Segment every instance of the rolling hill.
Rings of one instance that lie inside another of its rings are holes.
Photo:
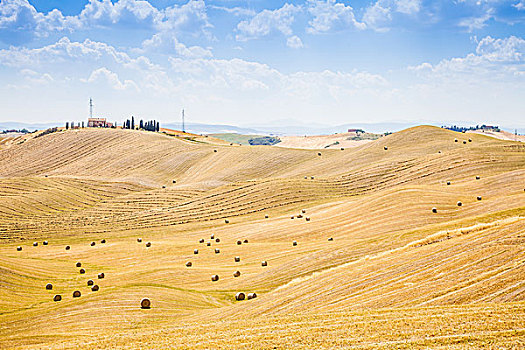
[[[465,348],[525,346],[525,144],[474,134],[462,134],[426,125],[407,129],[353,148],[317,150],[221,144],[202,138],[181,138],[159,133],[114,129],[63,130],[36,138],[35,132],[0,147],[0,347],[5,348],[290,348]],[[256,299],[235,301],[237,292],[256,293]],[[141,298],[150,298],[152,309],[140,309]],[[101,288],[95,292],[86,284],[89,278]],[[71,297],[74,290],[81,290],[81,298]],[[86,273],[80,274],[76,262],[80,262]],[[52,301],[55,294],[63,296],[60,302]],[[217,273],[219,281],[210,280]]]

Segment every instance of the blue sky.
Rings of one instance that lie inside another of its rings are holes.
[[[525,0],[467,0],[445,1],[406,0],[343,1],[329,0],[283,1],[189,0],[118,0],[61,1],[57,0],[0,0],[0,121],[36,122],[82,120],[88,115],[87,102],[91,96],[95,102],[95,114],[120,122],[132,114],[140,118],[156,118],[165,123],[179,120],[180,109],[185,108],[188,119],[197,122],[249,125],[281,120],[328,124],[399,121],[425,123],[491,123],[513,127],[525,127]]]

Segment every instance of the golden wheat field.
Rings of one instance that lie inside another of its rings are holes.
[[[525,348],[525,144],[474,134],[463,134],[429,126],[414,127],[352,148],[315,150],[264,146],[240,146],[199,138],[181,137],[144,131],[113,129],[63,130],[40,137],[32,134],[0,144],[0,349],[137,349],[141,348],[242,349],[426,348],[430,349]],[[256,293],[255,299],[235,300],[238,293]],[[140,308],[143,297],[150,300],[151,308]],[[100,287],[95,292],[87,280]]]

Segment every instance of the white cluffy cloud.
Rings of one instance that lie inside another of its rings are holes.
[[[295,15],[302,11],[302,7],[287,3],[280,8],[275,10],[264,10],[255,15],[251,20],[242,21],[236,26],[239,33],[236,37],[237,40],[244,41],[268,35],[273,31],[277,31],[287,36],[291,36],[293,32],[291,27],[295,19]]]
[[[287,46],[291,48],[297,49],[305,47],[304,46],[302,41],[297,35],[296,37],[295,35],[288,38],[287,39]]]
[[[368,26],[378,31],[385,31],[389,29],[389,26],[393,18],[394,14],[398,13],[413,16],[420,12],[422,7],[421,0],[378,0],[367,8],[363,17],[363,21]]]
[[[360,29],[365,29],[366,25],[357,21],[356,20],[354,15],[353,8],[342,3],[337,3],[336,0],[308,0],[307,7],[308,5],[308,11],[313,18],[308,22],[310,26],[306,29],[308,33],[314,34],[331,31],[335,29],[346,28],[350,26]]]
[[[88,83],[95,83],[99,82],[106,83],[112,88],[118,90],[134,89],[140,92],[140,90],[135,82],[131,80],[124,80],[124,82],[121,81],[116,73],[111,71],[105,67],[102,67],[93,71],[92,71],[88,79],[79,79],[83,82]]]

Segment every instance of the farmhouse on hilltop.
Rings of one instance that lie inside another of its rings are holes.
[[[106,118],[88,118],[88,127],[98,127],[109,128],[113,127],[113,123],[109,122],[106,121]]]

